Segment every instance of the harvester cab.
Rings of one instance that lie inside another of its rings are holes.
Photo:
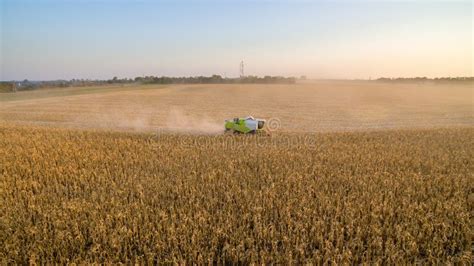
[[[241,118],[237,118],[226,120],[225,121],[225,129],[227,132],[240,133],[246,134],[249,133],[256,133],[264,130],[264,125],[266,121],[267,120],[261,119],[256,119],[251,116],[247,116],[249,117]]]

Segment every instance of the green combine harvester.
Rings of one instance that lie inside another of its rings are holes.
[[[251,116],[247,116],[249,117],[241,118],[237,118],[226,120],[225,121],[225,131],[228,132],[246,134],[248,133],[253,134],[264,131],[264,125],[266,121],[267,120],[261,119],[256,119]]]

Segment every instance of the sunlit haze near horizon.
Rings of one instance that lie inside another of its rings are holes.
[[[229,77],[238,76],[240,60],[245,61],[245,75],[257,75],[306,76],[310,78],[334,78],[363,79],[383,77],[425,77],[473,76],[473,16],[473,5],[471,1],[228,1],[110,1],[106,0],[54,1],[20,1],[0,0],[0,41],[0,80],[104,79],[108,79],[114,76],[132,78],[138,76],[192,76],[216,74]]]

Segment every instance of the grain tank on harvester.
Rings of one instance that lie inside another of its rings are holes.
[[[257,119],[251,116],[248,116],[244,118],[237,118],[225,120],[225,132],[240,133],[245,134],[249,133],[253,133],[253,134],[264,131],[264,127],[266,120],[262,119]]]

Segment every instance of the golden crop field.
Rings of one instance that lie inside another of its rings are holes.
[[[165,135],[80,131],[13,126],[1,126],[0,131],[0,202],[1,221],[0,226],[0,255],[3,264],[37,262],[86,262],[129,263],[142,262],[207,263],[211,262],[278,263],[356,263],[367,262],[396,264],[461,262],[467,264],[472,263],[472,212],[474,205],[473,183],[474,129],[404,130],[358,133],[282,134],[269,137],[231,136]]]
[[[290,85],[186,85],[53,89],[0,95],[0,264],[52,263],[175,263],[180,264],[203,263],[348,264],[372,263],[381,264],[471,264],[473,260],[474,160],[474,126],[472,108],[472,88],[465,85],[408,84],[387,84],[364,82],[321,82]],[[278,118],[282,127],[268,135],[220,135],[223,119],[250,114],[260,118]]]

